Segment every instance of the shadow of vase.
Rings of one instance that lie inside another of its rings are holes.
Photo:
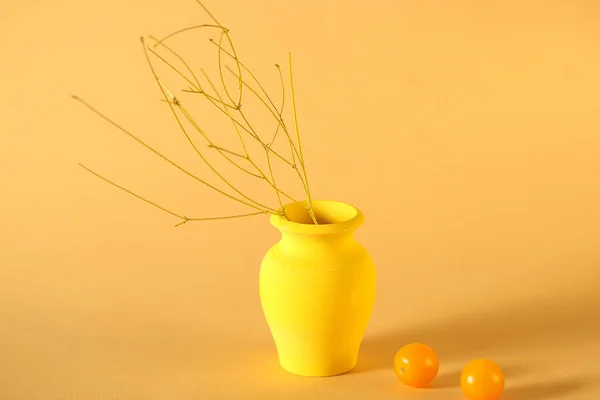
[[[600,302],[596,295],[587,297],[541,300],[525,303],[445,320],[436,321],[420,328],[409,328],[399,327],[386,332],[366,336],[362,342],[358,364],[354,371],[356,373],[392,368],[394,355],[404,345],[415,342],[425,343],[433,348],[441,359],[447,362],[458,359],[486,357],[490,353],[511,354],[521,349],[542,348],[564,348],[575,341],[581,343],[591,338],[600,337],[600,320],[595,316],[600,315]]]

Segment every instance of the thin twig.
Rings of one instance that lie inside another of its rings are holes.
[[[282,116],[285,105],[285,86],[283,82],[283,78],[278,64],[275,64],[278,70],[281,78],[282,97],[282,101],[280,109],[278,112],[279,119],[282,119]],[[269,150],[265,149],[265,153],[269,170],[270,175],[274,186],[276,185],[275,178],[270,158]],[[280,129],[281,125],[278,123],[273,137],[269,144],[269,149],[273,145]],[[284,207],[279,192],[276,191],[277,198],[281,209],[284,210]],[[293,157],[293,151],[292,154]]]
[[[188,222],[189,221],[200,221],[221,220],[239,218],[247,217],[249,216],[262,215],[267,214],[267,212],[253,212],[255,213],[250,213],[242,214],[227,216],[214,217],[194,218],[189,218],[185,217],[183,221],[174,226],[178,227]]]
[[[292,67],[291,53],[288,53],[289,75],[290,79],[291,91],[293,114],[296,134],[299,151],[300,162],[303,172],[308,206],[308,210],[312,219],[315,224],[318,224],[316,217],[312,208],[312,202],[306,170],[303,156],[299,130],[298,124],[297,113],[293,80]]]
[[[201,1],[197,0],[196,1],[210,17],[218,26],[222,27],[222,26],[218,20],[216,18]]]
[[[197,85],[197,90],[201,90],[200,85],[199,87],[199,82],[196,84],[193,82],[173,65],[159,54],[148,46],[147,49],[149,51],[172,69],[185,80],[191,85],[195,87]]]
[[[193,70],[180,54],[174,50],[169,46],[161,42],[155,37],[151,35],[148,37],[155,41],[155,43],[154,47],[158,46],[156,45],[160,45],[163,47],[180,60],[181,62],[186,68],[193,78],[196,84],[196,85],[191,84],[199,90],[202,90],[201,85],[197,77],[194,73]],[[189,82],[187,78],[185,79]]]
[[[282,92],[282,103],[277,115],[279,120],[283,121],[283,113],[285,105],[285,97],[286,95],[285,90],[285,86],[282,72],[280,67],[279,64],[275,64],[276,69],[278,70]],[[277,136],[279,131],[280,131],[281,125],[278,121],[275,133],[272,139],[269,144],[269,147],[273,145]],[[293,153],[292,151],[292,155],[293,157]]]
[[[84,169],[88,172],[92,174],[106,182],[118,188],[139,199],[167,213],[173,216],[177,217],[181,219],[185,219],[185,217],[168,209],[153,202],[124,187],[114,182],[92,170],[84,165],[80,163],[78,165]]]
[[[240,77],[238,84],[238,89],[239,95],[238,100],[236,104],[239,106],[241,105],[242,94],[243,86],[242,88],[241,71],[239,61],[237,58],[237,54],[231,38],[229,34],[229,29],[223,26],[200,0],[196,0],[197,2],[203,9],[213,20],[216,24],[222,28],[222,32],[224,32],[232,51],[234,60],[236,61],[237,70]],[[232,102],[233,102],[227,90],[226,86],[224,86],[225,91]],[[219,66],[220,64],[220,58],[221,56],[219,52]]]
[[[233,200],[252,208],[263,211],[264,210],[252,204],[238,198],[220,189],[185,169],[170,159],[126,129],[100,112],[84,100],[73,94],[72,98],[78,101],[102,118],[136,141],[143,146],[173,166],[192,178],[217,192]]]
[[[197,25],[184,28],[178,30],[164,37],[158,41],[159,42],[155,44],[155,47],[161,44],[172,37],[188,31],[197,29],[206,28],[214,28],[222,30],[224,28],[223,27],[219,25],[207,24],[199,24],[201,25]]]
[[[184,224],[190,221],[196,221],[215,220],[237,218],[248,216],[263,214],[268,212],[257,212],[237,215],[217,217],[189,218],[185,216],[172,211],[120,185],[87,167],[80,163],[78,165],[88,172],[108,183],[145,202],[165,212],[182,220],[182,221],[175,225],[176,227]]]
[[[233,104],[232,108],[237,108],[241,107],[241,92],[237,102],[234,102],[234,101],[230,94],[226,84],[225,81],[222,70],[222,62],[221,51],[218,51],[218,57],[217,55],[218,60],[219,72],[220,79],[224,89],[225,93],[229,99]],[[220,43],[222,43],[223,37],[226,34],[223,30],[220,35],[219,42]],[[241,84],[240,86],[240,93],[241,91]]]
[[[203,90],[191,89],[182,89],[182,92],[198,94],[202,94],[213,101],[222,105],[227,108],[234,109],[232,110],[236,110],[240,107],[238,106],[229,104],[210,95]]]
[[[247,157],[246,156],[239,153],[234,152],[224,148],[217,146],[213,144],[210,144],[206,146],[208,147],[222,152],[228,153],[235,156],[243,159],[247,159]],[[258,175],[256,175],[257,177],[262,178],[262,176]]]

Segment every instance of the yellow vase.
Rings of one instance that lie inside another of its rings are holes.
[[[313,201],[313,206],[319,225],[314,225],[304,207],[296,203],[285,206],[285,210],[289,220],[277,215],[271,215],[271,223],[282,232],[282,239],[268,251],[262,262],[259,279],[261,304],[276,346],[280,364],[286,370],[297,375],[321,377],[342,374],[355,367],[361,342],[373,309],[376,285],[375,267],[369,254],[354,238],[354,231],[365,221],[362,213],[351,205],[333,201]]]

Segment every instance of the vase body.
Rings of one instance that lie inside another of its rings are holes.
[[[281,231],[283,238],[269,250],[262,261],[259,279],[261,304],[276,347],[281,366],[289,372],[304,376],[332,376],[347,372],[356,365],[360,345],[374,306],[376,283],[375,268],[369,253],[354,238],[354,232],[363,222],[362,212],[349,205],[331,201],[313,201],[312,206],[320,221],[319,225],[313,225],[297,204],[286,206],[286,214],[291,215],[291,221],[276,215],[271,216],[271,223]]]

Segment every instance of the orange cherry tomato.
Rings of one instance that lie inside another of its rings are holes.
[[[504,389],[505,381],[503,373],[500,367],[492,361],[485,359],[479,359],[469,362],[464,368],[461,375],[461,388],[463,392],[469,400],[496,400],[500,395]]]
[[[423,344],[418,343],[414,343],[402,347],[396,354],[394,360],[394,370],[399,380],[406,385],[414,387],[423,387],[433,380],[437,375],[439,368],[439,360],[433,349]]]

